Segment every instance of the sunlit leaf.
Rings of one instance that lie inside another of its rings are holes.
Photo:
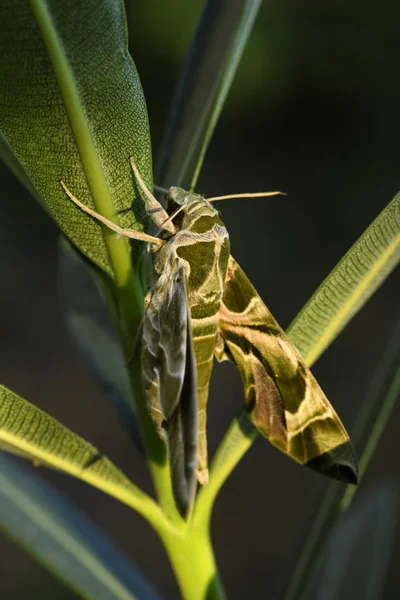
[[[3,386],[0,386],[0,448],[31,460],[36,464],[43,464],[54,468],[76,477],[96,487],[126,503],[143,514],[157,509],[153,501],[130,481],[113,463],[89,443],[62,425],[56,420]]]

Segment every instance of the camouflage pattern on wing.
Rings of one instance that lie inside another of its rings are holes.
[[[236,261],[230,257],[225,284],[224,295],[219,314],[219,335],[216,352],[218,360],[231,359],[238,367],[244,384],[247,410],[251,420],[260,433],[279,449],[298,462],[339,480],[356,483],[358,478],[357,462],[347,433],[341,421],[293,344],[279,326]]]

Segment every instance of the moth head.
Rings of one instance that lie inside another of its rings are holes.
[[[179,206],[184,206],[189,200],[192,194],[191,194],[183,189],[178,187],[173,186],[169,188],[168,201],[169,203],[173,202]]]
[[[197,210],[209,204],[201,195],[190,192],[178,187],[173,186],[169,190],[167,199],[168,201],[167,213],[171,216],[173,224],[179,229],[182,225],[184,217],[189,213],[197,212]]]
[[[195,204],[207,204],[207,200],[199,194],[193,192],[189,192],[181,188],[172,186],[169,190],[168,197],[167,196],[168,203],[174,203],[179,206],[187,206]]]

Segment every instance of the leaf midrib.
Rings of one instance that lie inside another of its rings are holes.
[[[57,82],[83,167],[89,189],[97,212],[114,222],[119,223],[112,200],[110,191],[85,113],[81,103],[79,94],[70,65],[63,49],[62,43],[54,26],[48,8],[43,0],[29,0],[35,18],[43,39]],[[129,245],[126,239],[116,240],[113,232],[103,226],[103,232],[104,240],[117,286],[122,287],[126,286],[133,277]],[[142,293],[138,290],[140,298]]]
[[[304,358],[306,364],[310,366],[314,364],[323,351],[336,336],[336,334],[341,328],[341,324],[347,320],[352,314],[353,309],[362,297],[365,292],[390,260],[400,245],[400,234],[398,234],[378,259],[372,265],[369,271],[360,281],[338,311],[334,315],[317,342],[307,354]],[[338,268],[341,266],[339,262]]]

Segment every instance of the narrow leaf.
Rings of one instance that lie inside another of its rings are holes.
[[[56,420],[3,386],[0,386],[0,448],[39,463],[59,470],[76,477],[100,489],[127,504],[148,518],[158,517],[159,510],[155,503],[126,477],[113,463],[89,443],[62,425]]]
[[[400,259],[400,193],[398,193],[344,256],[313,295],[297,316],[288,329],[288,333],[308,364],[312,365],[339,334],[345,326],[362,307],[397,265]]]
[[[235,74],[250,32],[261,4],[261,0],[208,0],[205,7],[178,85],[157,169],[157,184],[167,186],[176,185],[192,191],[195,187],[205,154]]]
[[[39,561],[54,573],[76,592],[83,596],[103,600],[155,600],[159,597],[137,568],[114,546],[112,542],[63,496],[50,485],[4,454],[0,454],[0,527]]]
[[[142,229],[147,222],[142,202],[132,180],[129,157],[134,155],[143,178],[151,186],[151,162],[150,139],[145,103],[137,72],[128,53],[123,2],[114,0],[88,1],[72,0],[68,3],[39,0],[8,0],[0,5],[0,49],[2,57],[0,68],[0,100],[1,128],[10,146],[48,210],[66,234],[81,251],[105,271],[118,279],[129,274],[129,246],[125,240],[115,241],[115,235],[102,231],[98,224],[80,211],[68,200],[59,183],[62,178],[72,192],[84,202],[93,203],[101,214],[115,219],[118,212],[122,226]],[[123,263],[120,267],[121,273],[116,272],[116,262]]]

